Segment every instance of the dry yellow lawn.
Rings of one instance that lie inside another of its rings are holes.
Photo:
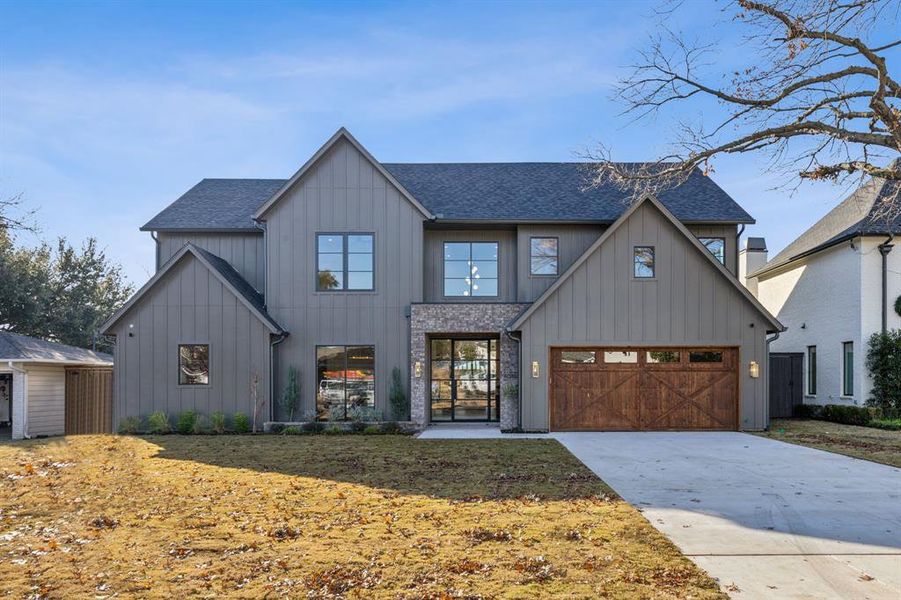
[[[757,433],[759,435],[786,442],[793,443],[901,468],[901,431],[889,431],[868,427],[841,424],[817,420],[791,419],[774,419],[771,423],[769,431]]]
[[[87,597],[388,597],[392,598],[565,597],[721,598],[718,586],[554,441],[423,441],[401,436],[295,436],[149,437],[85,436],[0,445],[0,585],[10,597],[82,598]]]

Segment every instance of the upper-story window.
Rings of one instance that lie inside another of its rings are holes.
[[[317,289],[321,291],[368,291],[374,289],[374,236],[370,234],[328,234],[317,234]]]
[[[450,297],[490,297],[498,295],[498,242],[444,242],[444,295]]]
[[[653,246],[635,246],[633,250],[633,272],[634,278],[643,279],[651,279],[655,277],[655,250]]]
[[[717,237],[702,237],[698,239],[717,259],[721,264],[725,264],[725,239]]]
[[[530,272],[533,275],[546,276],[556,276],[558,273],[558,238],[554,237],[532,237],[530,240]]]

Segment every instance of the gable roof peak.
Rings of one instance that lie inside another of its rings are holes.
[[[298,182],[302,179],[323,156],[343,138],[349,143],[368,160],[375,169],[383,176],[418,210],[428,219],[434,218],[432,214],[401,185],[394,176],[383,167],[350,132],[346,127],[342,126],[300,167],[297,172],[280,187],[272,196],[255,211],[252,217],[253,221],[261,221],[268,210],[272,207]]]

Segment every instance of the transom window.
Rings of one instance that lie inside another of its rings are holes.
[[[647,351],[646,356],[646,362],[650,364],[660,364],[681,363],[681,354],[679,351],[665,350],[655,350],[653,351]]]
[[[643,279],[655,277],[655,249],[651,246],[635,246],[633,252],[633,271],[634,277]]]
[[[317,417],[321,420],[342,420],[353,416],[354,409],[362,407],[375,407],[374,369],[375,355],[374,346],[318,346],[316,350],[317,370]]]
[[[689,354],[689,362],[694,363],[719,363],[723,361],[723,353],[720,351],[691,351]]]
[[[451,297],[490,297],[498,295],[498,242],[444,242],[444,295]]]
[[[178,385],[209,385],[209,344],[180,344],[178,347]]]
[[[556,276],[558,273],[558,238],[554,237],[532,237],[530,240],[530,272],[533,275],[546,276]]]
[[[604,351],[604,363],[611,364],[634,364],[638,363],[638,353],[634,351]]]
[[[725,239],[716,237],[702,237],[698,239],[717,259],[721,264],[725,264]]]
[[[854,364],[853,342],[843,342],[842,354],[843,360],[842,396],[854,396],[854,374],[853,370]]]
[[[374,289],[374,236],[370,234],[317,234],[317,290],[322,291],[362,290],[367,291]]]

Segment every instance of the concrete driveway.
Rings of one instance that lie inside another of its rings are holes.
[[[901,470],[895,468],[740,433],[563,433],[551,434],[630,503],[639,508],[656,528],[669,537],[683,552],[713,576],[736,598],[901,598]]]

